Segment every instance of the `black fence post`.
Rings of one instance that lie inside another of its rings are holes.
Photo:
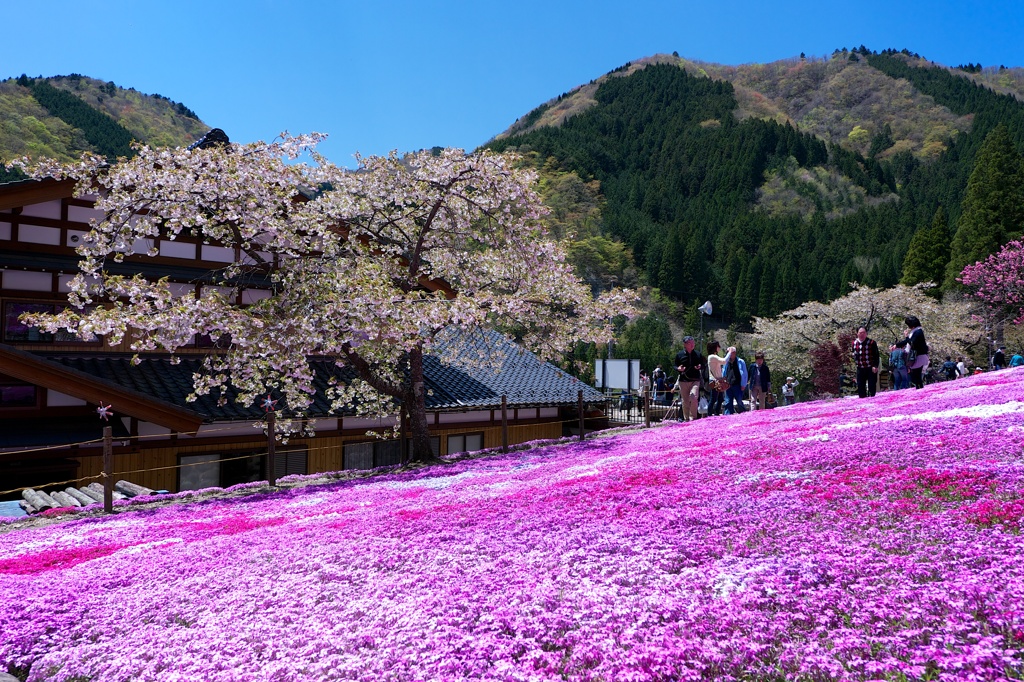
[[[104,508],[105,513],[112,513],[113,493],[114,489],[113,472],[112,443],[112,426],[105,426],[103,433],[103,448]]]
[[[509,437],[507,417],[507,397],[503,394],[501,397],[501,408],[502,430],[502,453],[508,453]]]
[[[267,436],[268,440],[268,481],[271,486],[276,486],[276,413],[272,410],[267,413],[268,423],[268,432]]]
[[[583,391],[579,389],[578,394],[578,404],[579,426],[579,439],[580,441],[584,440],[584,429],[585,423],[584,414]]]

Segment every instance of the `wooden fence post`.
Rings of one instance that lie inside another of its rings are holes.
[[[585,423],[584,414],[583,391],[579,389],[578,394],[578,401],[579,429],[579,439],[580,441],[584,440],[584,429]]]
[[[508,453],[509,439],[507,417],[507,397],[503,394],[501,397],[501,408],[502,430],[502,453]]]
[[[104,493],[103,497],[105,513],[112,513],[113,495],[114,487],[113,472],[112,443],[112,426],[105,426],[103,433],[103,463]]]
[[[268,423],[268,481],[271,486],[276,486],[276,414],[272,409],[267,413]]]

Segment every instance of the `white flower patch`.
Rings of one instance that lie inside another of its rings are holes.
[[[819,435],[804,437],[800,437],[793,439],[795,443],[816,442],[814,441],[823,442],[827,442],[831,439],[828,434],[819,434]]]
[[[748,588],[752,578],[769,570],[772,566],[768,563],[761,563],[749,565],[744,565],[739,561],[731,565],[723,567],[715,578],[712,585],[713,593],[716,598],[722,599],[738,592],[744,591]]]
[[[456,475],[428,478],[404,482],[387,482],[382,484],[385,488],[398,490],[405,489],[423,488],[436,490],[448,488],[456,484],[472,478],[475,478],[486,474],[475,472],[469,472],[467,471]]]
[[[329,501],[328,496],[320,495],[322,496],[311,496],[307,498],[296,500],[284,505],[285,508],[301,508],[321,505]]]
[[[467,499],[491,499],[499,497],[506,491],[518,487],[510,481],[505,481],[486,485],[476,486],[471,491],[467,491],[463,496]]]
[[[712,585],[713,593],[716,598],[722,599],[736,593],[745,591],[761,580],[762,575],[775,576],[775,583],[805,583],[817,584],[828,580],[829,568],[820,562],[808,559],[765,559],[737,560],[722,566]],[[772,587],[764,586],[765,593],[771,595],[777,593]]]
[[[601,474],[601,470],[591,466],[573,466],[563,470],[562,475],[558,477],[561,480],[571,480],[591,476],[597,476]]]
[[[114,553],[114,555],[127,554],[137,554],[151,549],[183,543],[184,539],[175,537],[173,538],[168,538],[132,546],[120,550]]]
[[[736,478],[736,482],[758,482],[772,480],[797,480],[810,478],[814,472],[802,471],[775,471],[773,472],[761,472],[750,474],[741,475]]]

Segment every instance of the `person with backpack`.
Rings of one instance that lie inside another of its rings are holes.
[[[924,384],[923,377],[923,371],[929,364],[929,349],[920,321],[916,316],[910,315],[904,319],[907,326],[906,338],[892,345],[889,350],[906,347],[908,351],[907,364],[910,381],[917,389],[922,389]]]
[[[904,348],[896,348],[890,352],[888,362],[889,371],[892,378],[892,390],[899,390],[909,388],[910,386],[909,374],[906,361],[907,353]]]

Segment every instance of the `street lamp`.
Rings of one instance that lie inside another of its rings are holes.
[[[703,329],[703,319],[704,315],[710,315],[712,312],[712,302],[709,300],[697,309],[701,313],[700,322],[700,328],[701,348],[706,348],[706,346]]]

